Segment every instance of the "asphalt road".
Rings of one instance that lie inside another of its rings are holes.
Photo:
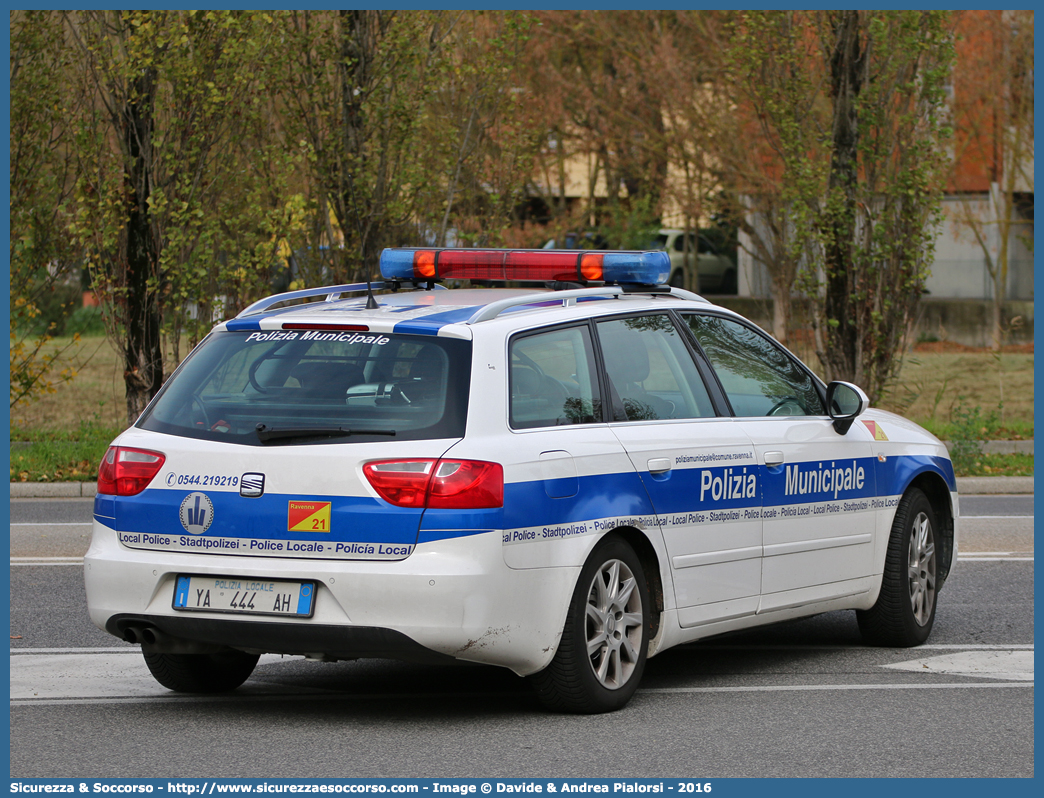
[[[384,661],[317,663],[297,658],[265,657],[243,689],[219,698],[174,695],[153,682],[136,649],[94,628],[87,619],[79,561],[88,544],[91,500],[19,500],[11,505],[11,777],[480,777],[926,777],[1029,777],[1033,775],[1033,497],[962,497],[963,533],[959,566],[940,594],[936,625],[928,645],[911,650],[863,648],[852,612],[837,612],[676,648],[649,661],[641,689],[626,709],[604,717],[551,716],[540,709],[524,681],[501,669],[466,665],[435,667]]]

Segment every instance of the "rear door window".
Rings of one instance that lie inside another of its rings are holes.
[[[635,421],[663,419],[685,419],[715,416],[714,407],[691,355],[669,314],[650,314],[634,317],[601,321],[596,325],[612,396],[614,419]]]
[[[586,324],[513,337],[510,344],[510,400],[509,417],[511,428],[518,429],[601,422],[601,407],[589,329]]]

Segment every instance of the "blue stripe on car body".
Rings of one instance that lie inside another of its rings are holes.
[[[180,503],[193,492],[205,492],[214,505],[214,525],[200,537],[239,537],[259,539],[367,543],[410,544],[462,537],[498,530],[576,523],[605,518],[674,514],[697,510],[723,510],[900,495],[915,477],[927,472],[937,474],[954,490],[955,481],[950,461],[938,455],[891,455],[883,461],[875,458],[803,462],[791,465],[799,470],[822,472],[853,466],[865,469],[863,487],[788,493],[779,468],[770,475],[766,466],[746,467],[758,479],[757,493],[713,499],[705,480],[742,476],[742,466],[676,469],[671,472],[672,491],[658,493],[658,504],[654,510],[640,479],[650,474],[631,472],[582,476],[575,497],[550,498],[543,480],[508,483],[504,486],[504,508],[470,510],[401,508],[371,497],[270,494],[246,500],[234,492],[149,489],[137,496],[120,497],[98,494],[95,499],[95,518],[102,524],[123,532],[144,532],[172,535],[186,534],[179,517]],[[331,503],[331,529],[328,533],[287,531],[288,502],[295,501],[327,501]]]
[[[393,333],[425,335],[438,335],[441,328],[447,325],[467,322],[478,308],[469,306],[439,312],[396,323],[392,329]]]

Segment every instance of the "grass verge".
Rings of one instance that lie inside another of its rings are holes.
[[[95,481],[98,465],[112,439],[122,431],[120,427],[103,426],[85,424],[75,431],[33,431],[31,440],[18,440],[17,436],[28,437],[27,432],[12,429],[11,461],[10,472],[12,482]]]
[[[900,376],[888,390],[880,405],[921,425],[943,440],[952,440],[975,433],[988,435],[989,439],[1002,440],[1032,439],[1034,435],[1034,388],[1032,352],[946,351],[928,351],[916,349],[905,356]],[[968,413],[977,410],[984,422],[984,429],[974,430],[968,428]]]
[[[956,472],[958,476],[1034,476],[1034,456],[1022,454],[982,454]]]

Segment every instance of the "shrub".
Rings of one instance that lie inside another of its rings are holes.
[[[951,412],[952,433],[950,453],[955,471],[959,474],[967,474],[975,470],[983,453],[983,443],[991,438],[999,426],[999,415],[996,409],[983,417],[981,406],[969,408],[964,405],[964,397],[959,397],[957,405]]]
[[[101,310],[97,305],[77,308],[65,322],[64,335],[71,336],[77,334],[84,336],[101,335],[105,333],[105,326]]]

